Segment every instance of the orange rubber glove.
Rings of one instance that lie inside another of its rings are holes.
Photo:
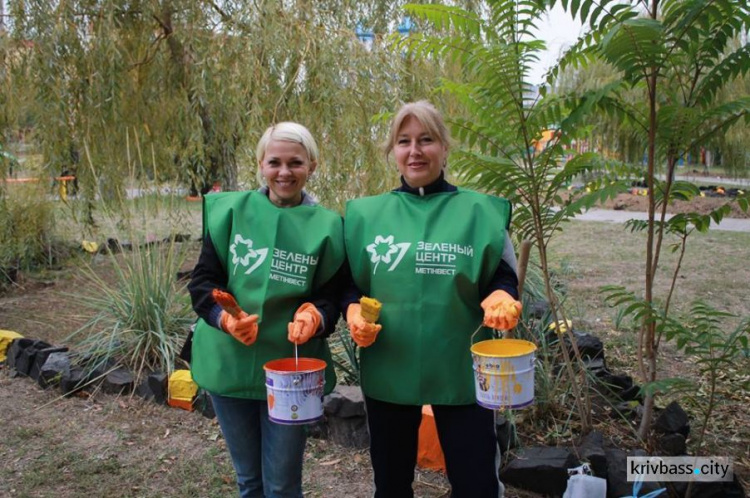
[[[377,335],[382,328],[382,325],[367,322],[362,316],[361,311],[361,305],[356,303],[348,305],[347,312],[347,322],[350,332],[351,337],[357,345],[364,348],[370,346],[375,342]]]
[[[247,346],[251,345],[256,341],[258,332],[258,326],[257,321],[259,317],[257,314],[249,315],[246,312],[242,311],[237,319],[230,314],[222,310],[220,318],[220,323],[223,330],[231,335],[236,339]]]
[[[522,304],[505,291],[501,290],[496,290],[481,302],[481,306],[485,312],[483,322],[485,326],[499,330],[508,330],[513,329],[517,325],[522,309]]]
[[[295,313],[293,321],[288,324],[288,340],[298,345],[305,343],[315,335],[322,322],[322,315],[314,305],[310,303],[303,303]]]

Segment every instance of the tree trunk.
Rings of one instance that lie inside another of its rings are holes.
[[[648,219],[645,278],[645,301],[650,306],[654,302],[653,289],[655,272],[654,261],[658,255],[654,254],[655,216],[656,202],[655,183],[655,166],[657,123],[657,113],[656,90],[658,78],[658,68],[652,67],[646,79],[648,83],[649,113],[648,160],[647,182],[648,186]],[[654,348],[655,336],[655,323],[650,314],[644,318],[641,328],[638,352],[641,375],[645,383],[656,381],[656,352]],[[649,390],[646,394],[644,401],[644,413],[638,431],[638,435],[643,441],[647,438],[650,429],[654,406],[653,391]],[[658,0],[653,0],[650,14],[655,19],[657,15]]]
[[[164,1],[161,19],[156,19],[161,26],[169,48],[172,60],[177,71],[179,84],[185,90],[190,107],[195,109],[201,122],[204,157],[200,159],[207,161],[206,173],[202,176],[200,184],[196,186],[204,193],[210,189],[214,183],[224,180],[224,190],[237,190],[237,169],[235,157],[235,143],[228,147],[224,140],[216,137],[216,129],[209,104],[197,94],[190,82],[190,71],[194,63],[194,56],[182,43],[174,31],[172,19],[173,9],[170,1]]]

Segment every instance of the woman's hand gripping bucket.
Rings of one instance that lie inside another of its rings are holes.
[[[536,344],[525,340],[507,338],[487,340],[474,344],[474,337],[483,326],[482,323],[471,336],[471,347],[477,403],[486,408],[495,410],[511,408],[524,408],[534,403],[534,375]],[[530,241],[523,241],[518,268],[518,296],[522,296],[525,277],[531,246]],[[520,304],[518,304],[511,330],[502,331],[503,337],[512,337],[512,329],[517,321]],[[507,296],[509,303],[502,303],[510,309],[513,305],[511,296]],[[489,304],[486,299],[483,308]]]

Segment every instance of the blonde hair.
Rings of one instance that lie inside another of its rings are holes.
[[[447,149],[450,147],[450,136],[441,113],[429,102],[425,100],[404,104],[399,110],[393,120],[390,129],[388,139],[384,146],[386,157],[390,154],[394,147],[397,141],[400,129],[407,117],[412,116],[420,122],[425,127],[432,138],[438,141]]]
[[[304,147],[311,162],[317,162],[319,153],[317,144],[309,130],[303,125],[293,122],[281,122],[268,128],[259,141],[256,148],[256,157],[260,166],[265,155],[267,147],[271,141],[284,141],[298,143]]]

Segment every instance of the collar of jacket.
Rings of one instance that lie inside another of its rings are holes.
[[[409,186],[405,181],[403,176],[401,176],[401,186],[393,191],[406,192],[416,195],[423,196],[441,192],[452,192],[457,190],[457,187],[447,182],[444,177],[444,173],[441,171],[439,178],[434,181],[434,182],[423,187],[415,188]]]
[[[302,192],[302,201],[299,205],[313,206],[317,204],[315,199],[310,193],[309,195],[304,189]],[[267,196],[269,195],[269,186],[261,186],[257,191]]]

